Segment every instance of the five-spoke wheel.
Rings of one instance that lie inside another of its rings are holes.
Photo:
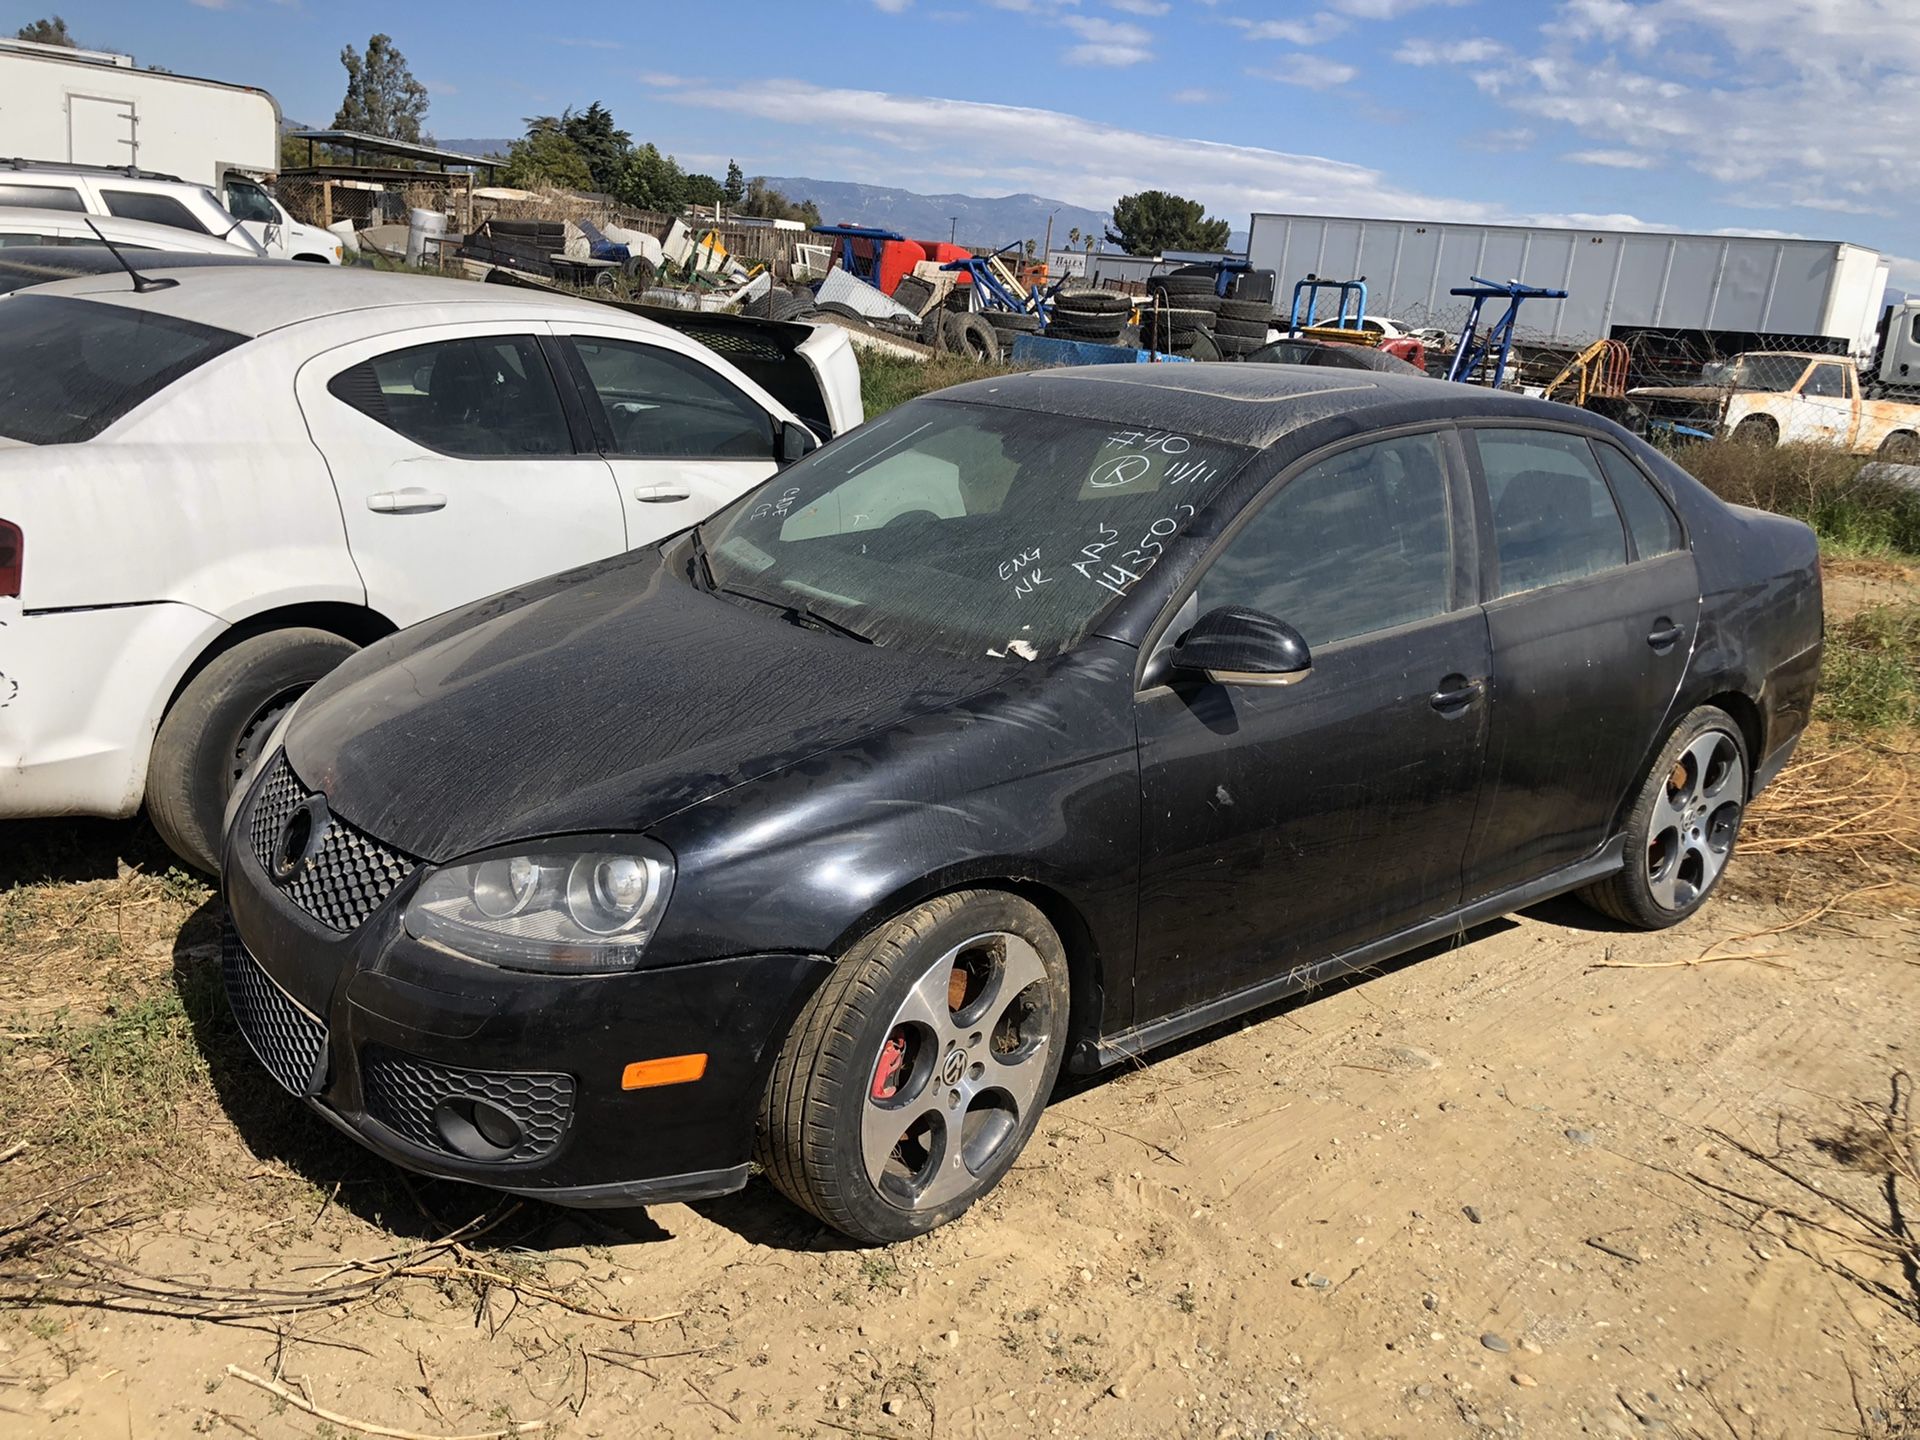
[[[1032,905],[1000,892],[972,890],[931,901],[853,946],[802,1013],[775,1065],[761,1116],[760,1153],[768,1174],[789,1197],[856,1239],[878,1244],[919,1234],[963,1212],[996,1184],[1029,1139],[1060,1070],[1067,1021],[1068,981],[1064,952],[1054,931]]]
[[[1687,716],[1668,739],[1644,781],[1625,819],[1626,858],[1622,870],[1580,892],[1583,899],[1609,916],[1641,928],[1654,929],[1678,923],[1700,907],[1721,876],[1734,850],[1748,794],[1749,763],[1744,736],[1731,716],[1716,707],[1701,707]]]

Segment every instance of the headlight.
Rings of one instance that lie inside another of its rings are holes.
[[[435,870],[422,883],[405,911],[404,924],[412,936],[506,968],[568,973],[596,973],[632,968],[638,961],[667,904],[675,872],[673,857],[664,847],[642,838],[608,837],[584,849],[578,840],[485,857]]]

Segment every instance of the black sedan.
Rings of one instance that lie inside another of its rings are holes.
[[[1800,523],[1727,506],[1627,432],[1578,410],[1424,379],[1298,367],[1197,365],[1059,371],[977,382],[905,405],[800,461],[694,532],[451,612],[368,648],[314,688],[236,794],[225,851],[226,981],[239,1025],[273,1077],[367,1147],[415,1170],[582,1206],[718,1195],[744,1185],[754,1159],[792,1200],[864,1243],[907,1238],[957,1216],[1002,1178],[1031,1134],[1063,1064],[1091,1072],[1498,914],[1571,890],[1626,925],[1670,926],[1701,906],[1730,861],[1744,808],[1785,762],[1808,717],[1822,640],[1815,539]]]

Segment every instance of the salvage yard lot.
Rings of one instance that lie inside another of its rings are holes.
[[[964,1221],[888,1251],[856,1251],[758,1183],[725,1200],[631,1212],[573,1213],[399,1176],[269,1086],[232,1028],[218,986],[217,901],[140,826],[55,821],[11,827],[0,862],[0,1431],[60,1435],[338,1435],[370,1423],[390,1434],[729,1435],[1688,1435],[1915,1434],[1920,1424],[1920,1288],[1911,1269],[1919,1188],[1907,1076],[1920,1046],[1920,796],[1914,791],[1913,654],[1920,571],[1865,536],[1827,568],[1832,685],[1821,722],[1750,826],[1720,896],[1688,924],[1657,934],[1620,931],[1572,901],[1556,901],[1096,1082],[1067,1083],[1012,1177]]]

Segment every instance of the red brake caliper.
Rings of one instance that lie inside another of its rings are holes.
[[[889,1038],[880,1055],[873,1077],[870,1093],[872,1099],[885,1101],[892,1098],[898,1091],[907,1050],[906,1035],[897,1033]]]

